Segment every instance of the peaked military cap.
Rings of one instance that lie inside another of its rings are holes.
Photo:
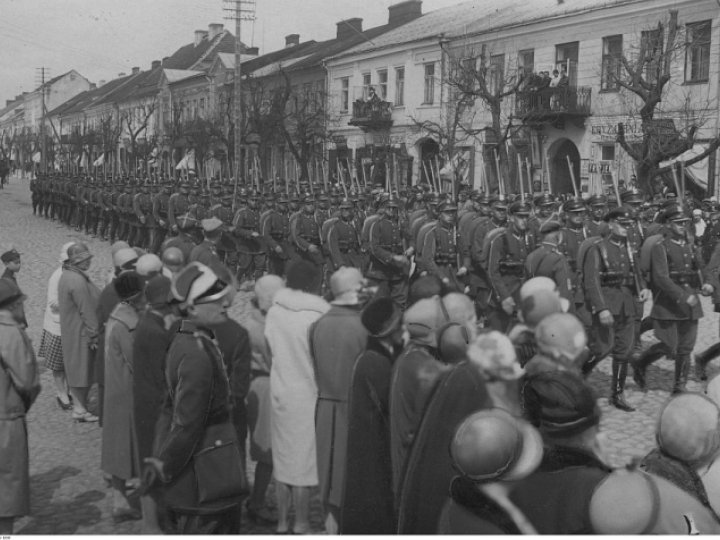
[[[631,203],[642,203],[644,200],[644,194],[640,191],[636,189],[632,189],[624,192],[620,194],[622,204]]]
[[[574,197],[569,199],[564,203],[562,207],[563,211],[568,212],[582,212],[586,210],[585,203],[580,197]]]
[[[632,215],[630,210],[623,206],[619,206],[614,208],[607,212],[603,219],[606,222],[613,221],[617,221],[621,223],[632,223],[633,221]]]
[[[532,205],[528,202],[516,201],[509,207],[508,212],[513,215],[524,216],[529,216],[532,211]]]

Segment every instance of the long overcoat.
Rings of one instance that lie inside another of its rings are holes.
[[[7,311],[0,311],[0,400],[0,518],[28,515],[30,508],[29,452],[28,448],[25,401],[31,403],[39,391],[36,359],[30,339],[22,328]]]
[[[321,499],[325,505],[341,506],[345,467],[347,455],[348,407],[353,366],[358,357],[366,347],[368,334],[360,319],[360,312],[358,306],[347,306],[333,305],[330,310],[314,324],[311,333],[311,355],[313,359],[318,390],[318,397],[315,419],[318,471]]]
[[[66,265],[60,279],[58,294],[60,313],[63,355],[69,387],[89,387],[93,384],[94,353],[90,348],[91,340],[96,340],[98,333],[98,324],[96,312],[101,291],[97,287],[84,272],[72,266]]]
[[[105,372],[104,417],[101,458],[101,468],[106,473],[127,480],[138,476],[136,439],[133,427],[133,343],[138,322],[138,313],[132,306],[120,302],[111,314],[106,327],[105,348]]]

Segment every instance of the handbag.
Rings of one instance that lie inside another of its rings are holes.
[[[215,386],[214,376],[210,396],[210,402],[206,416],[206,426],[203,436],[197,446],[192,465],[197,483],[197,497],[199,503],[206,504],[230,497],[245,498],[249,492],[242,459],[234,426],[230,421],[212,425],[207,425],[213,401]],[[218,371],[217,361],[214,354],[208,350],[209,355],[213,363],[215,376]],[[227,381],[227,375],[223,367],[221,370]]]

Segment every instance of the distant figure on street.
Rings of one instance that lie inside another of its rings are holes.
[[[13,533],[13,524],[16,517],[24,516],[30,512],[29,454],[28,447],[26,415],[40,391],[35,354],[29,338],[18,321],[23,313],[22,305],[26,298],[15,284],[7,280],[0,280],[0,534],[8,535]]]
[[[12,249],[0,255],[0,259],[5,266],[5,270],[0,277],[0,279],[7,279],[11,281],[19,288],[16,276],[21,267],[21,259],[20,254],[16,249]],[[20,321],[24,328],[27,328],[28,326],[24,311],[24,306],[21,307],[23,311],[21,316]]]

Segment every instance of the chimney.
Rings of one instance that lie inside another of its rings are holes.
[[[389,15],[388,24],[392,26],[396,26],[404,24],[422,16],[422,0],[408,0],[390,6],[388,7]]]
[[[223,24],[213,23],[208,25],[208,31],[209,29],[208,36],[208,40],[212,40],[221,33],[223,32],[224,26]]]
[[[164,57],[162,60],[162,64],[164,65],[170,58],[171,57]]]
[[[151,69],[153,70],[159,68],[161,65],[161,61],[159,60],[153,60],[151,64]]]
[[[126,76],[126,73],[122,72],[118,74],[118,78],[121,78]]]
[[[257,47],[246,47],[243,53],[247,55],[256,56],[260,55],[259,54],[259,48]]]
[[[96,90],[97,88],[97,84],[95,83],[90,83],[90,90]]]
[[[132,70],[132,75],[135,75],[139,73],[140,72],[140,68],[138,67],[133,67]]]
[[[14,101],[15,100],[6,100],[6,107],[9,107]]]
[[[337,30],[336,39],[344,39],[355,36],[362,32],[362,25],[363,19],[358,17],[344,20],[337,23]]]
[[[291,34],[286,36],[285,41],[286,39],[286,48],[292,47],[294,46],[298,46],[300,41],[300,35],[298,34]]]
[[[194,39],[194,43],[195,47],[196,47],[201,44],[202,41],[208,37],[208,32],[204,30],[196,30],[194,33],[195,37]]]
[[[102,79],[104,80],[100,80],[98,84],[98,87],[102,87],[104,84],[105,86],[106,80]]]

